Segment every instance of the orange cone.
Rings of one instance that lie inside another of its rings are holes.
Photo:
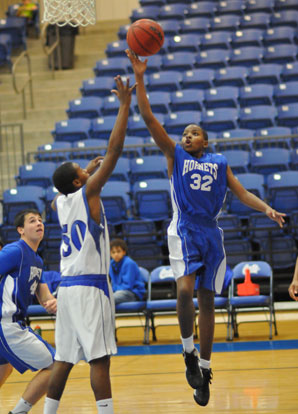
[[[260,293],[260,286],[257,284],[251,282],[251,277],[249,268],[245,268],[245,279],[244,283],[238,284],[237,287],[237,292],[238,296],[252,296],[259,295]]]

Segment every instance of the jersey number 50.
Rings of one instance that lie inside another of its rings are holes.
[[[83,240],[84,240],[86,231],[86,225],[83,221],[77,220],[75,221],[74,221],[71,227],[70,234],[70,238],[67,234],[68,232],[68,226],[67,224],[63,225],[62,230],[62,238],[64,245],[62,248],[62,253],[63,257],[68,257],[72,252],[72,246],[74,246],[78,251],[81,249]]]

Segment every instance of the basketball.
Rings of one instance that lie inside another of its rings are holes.
[[[162,27],[158,23],[153,20],[147,19],[139,19],[132,24],[129,28],[127,34],[126,40],[129,47],[136,55],[143,56],[148,56],[156,54],[162,46],[164,41],[164,33]]]

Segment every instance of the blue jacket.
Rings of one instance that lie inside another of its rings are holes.
[[[116,262],[112,258],[110,265],[110,274],[112,286],[114,292],[120,290],[129,290],[136,294],[140,300],[142,300],[145,292],[145,284],[144,282],[138,266],[131,258],[125,255],[120,262]]]

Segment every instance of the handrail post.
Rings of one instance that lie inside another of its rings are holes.
[[[25,120],[27,115],[26,108],[26,104],[25,89],[28,83],[29,87],[30,98],[31,104],[31,108],[34,109],[33,92],[32,73],[31,68],[31,64],[30,57],[27,51],[25,49],[16,60],[13,65],[12,70],[12,79],[13,87],[16,93],[19,94],[23,93],[22,94],[23,112],[23,116]],[[26,58],[27,62],[27,68],[28,76],[24,83],[20,89],[17,85],[16,78],[16,71],[19,64],[23,59],[24,58]]]

